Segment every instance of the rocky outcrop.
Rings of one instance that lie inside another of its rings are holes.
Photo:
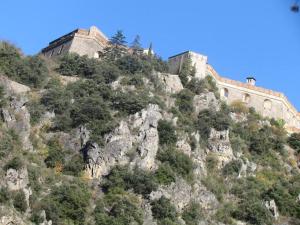
[[[241,178],[249,176],[254,176],[255,174],[255,172],[257,168],[257,164],[253,163],[255,162],[251,162],[246,158],[244,159],[240,159],[241,165],[240,172],[239,170],[238,178]]]
[[[52,221],[51,220],[47,221],[46,216],[46,214],[44,210],[43,209],[40,215],[40,217],[43,222],[42,222],[38,225],[52,225]]]
[[[25,220],[25,219],[23,215],[21,215],[13,209],[5,207],[6,206],[0,206],[0,225],[29,225],[33,224]]]
[[[8,92],[10,94],[23,94],[29,92],[31,89],[27,86],[16,82],[11,80],[6,77],[2,75],[0,75],[0,85],[4,87],[7,93]]]
[[[192,201],[195,201],[199,203],[203,209],[208,211],[217,209],[218,202],[215,196],[204,187],[200,182],[196,182],[193,186],[189,185],[185,180],[181,179],[177,179],[175,183],[173,183],[168,186],[161,186],[157,191],[150,193],[150,199],[153,200],[158,199],[163,196],[169,199],[176,208],[178,212],[182,212],[185,207]]]
[[[279,218],[279,214],[277,206],[274,200],[269,200],[271,201],[266,201],[265,204],[266,208],[270,211],[275,220],[277,220]]]
[[[155,159],[158,150],[159,144],[159,140],[157,128],[158,122],[162,117],[160,110],[158,105],[150,104],[147,108],[136,114],[129,119],[132,121],[132,129],[138,129],[138,133],[136,138],[138,155],[133,161],[132,164],[137,165],[139,168],[147,170],[153,170],[156,168]]]
[[[199,95],[195,95],[193,99],[193,103],[194,109],[197,115],[200,111],[207,109],[211,109],[217,111],[218,111],[220,107],[219,102],[216,98],[214,93],[212,92],[206,92],[208,93],[203,93]]]
[[[26,104],[28,101],[27,97],[20,95],[22,96],[11,96],[7,107],[1,109],[0,113],[6,127],[15,131],[18,135],[23,147],[23,149],[27,150],[31,150],[33,149],[32,145],[30,141],[30,132],[31,128],[30,121],[30,114],[27,108],[26,109]]]
[[[86,171],[87,175],[91,178],[99,178],[100,176],[107,175],[110,169],[116,164],[120,165],[128,163],[129,159],[127,155],[128,151],[132,148],[132,144],[133,140],[127,123],[123,121],[113,132],[106,136],[105,143],[104,147],[100,148],[98,144],[91,142],[87,142],[82,150],[86,164]]]
[[[6,171],[6,177],[5,177],[7,189],[10,191],[23,191],[25,195],[28,208],[29,206],[29,198],[32,193],[32,191],[30,187],[29,188],[29,183],[28,172],[26,168],[23,168],[19,170],[16,170],[11,168]]]
[[[231,146],[230,140],[229,137],[229,130],[219,131],[218,131],[213,128],[211,128],[211,129],[208,141],[208,147],[209,151],[215,153],[218,157],[219,163],[220,161],[219,167],[221,167],[223,166],[234,158],[233,152]]]
[[[183,86],[180,79],[178,75],[169,74],[165,73],[157,73],[157,76],[162,85],[163,90],[167,93],[171,93],[172,94],[180,92],[183,88]]]

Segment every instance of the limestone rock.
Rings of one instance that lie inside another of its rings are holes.
[[[193,99],[193,104],[196,114],[197,114],[201,111],[207,109],[211,109],[217,111],[219,110],[219,103],[215,96],[213,92],[209,92],[207,93],[203,93],[199,95],[195,95]]]
[[[44,210],[43,209],[40,215],[40,218],[44,221],[38,225],[52,225],[52,221],[51,220],[47,221],[46,216],[46,214]]]
[[[189,185],[186,181],[180,178],[176,180],[176,182],[171,184],[168,186],[161,186],[157,191],[150,193],[150,199],[153,200],[158,199],[163,196],[169,199],[176,208],[178,212],[182,212],[182,211],[191,201],[195,201],[199,203],[203,209],[209,211],[214,210],[218,207],[218,202],[215,196],[204,187],[200,182],[196,182],[193,186]]]
[[[183,86],[180,79],[178,75],[169,74],[165,73],[157,73],[157,76],[160,81],[162,84],[163,88],[166,93],[170,93],[172,94],[180,92],[183,88]]]
[[[30,131],[31,127],[30,122],[30,114],[27,108],[26,109],[26,104],[29,100],[24,96],[11,96],[10,99],[9,105],[5,108],[2,109],[0,113],[3,121],[8,129],[12,129],[18,134],[23,147],[26,150],[31,150],[33,149],[32,145],[30,141]]]
[[[29,222],[24,220],[23,216],[19,214],[16,210],[9,208],[8,208],[5,206],[0,206],[0,225],[29,225],[33,224]]]
[[[16,82],[11,80],[6,77],[2,75],[0,75],[0,85],[4,87],[7,93],[8,92],[10,94],[23,94],[29,92],[31,89],[27,86]]]
[[[266,208],[270,211],[275,220],[277,220],[279,218],[279,214],[278,209],[274,200],[272,200],[265,202],[265,204]]]
[[[208,141],[208,148],[211,152],[216,153],[217,156],[220,163],[219,167],[221,167],[223,166],[234,158],[233,152],[231,146],[229,136],[229,130],[219,131],[216,130],[212,128],[210,132],[209,138]]]
[[[30,187],[28,186],[29,184],[28,172],[26,168],[23,168],[19,170],[16,170],[11,168],[6,171],[6,175],[5,179],[6,181],[6,185],[9,191],[23,191],[25,195],[28,208],[29,206],[29,198],[31,194],[32,196],[32,191]]]
[[[158,105],[150,104],[147,108],[136,114],[130,119],[134,121],[133,124],[133,128],[138,128],[137,142],[138,144],[138,155],[133,163],[136,164],[139,168],[147,170],[154,170],[156,167],[155,160],[156,154],[158,150],[159,142],[158,132],[157,130],[158,122],[162,117]]]
[[[86,164],[87,162],[86,169],[87,174],[91,178],[99,178],[100,176],[107,175],[110,169],[116,164],[120,165],[128,163],[128,159],[127,155],[128,151],[132,148],[132,138],[128,126],[126,122],[121,122],[119,126],[113,132],[106,136],[105,146],[102,148],[99,147],[97,143],[87,142],[82,150],[84,157]]]
[[[254,174],[257,168],[257,166],[254,162],[250,162],[247,158],[243,159],[240,159],[240,160],[242,164],[241,168],[239,172],[238,178],[240,178],[250,176],[254,176]]]

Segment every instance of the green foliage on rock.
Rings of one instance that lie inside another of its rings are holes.
[[[136,168],[132,171],[127,167],[122,167],[118,166],[114,168],[113,168],[110,173],[106,178],[106,180],[103,185],[102,185],[104,189],[109,190],[113,188],[120,188],[126,190],[132,189],[135,193],[143,195],[145,197],[149,196],[149,194],[157,189],[157,184],[153,175],[153,174],[147,172]]]
[[[177,213],[175,207],[171,204],[170,200],[164,197],[160,197],[162,198],[152,201],[151,204],[152,216],[156,219],[159,225],[166,224],[171,224],[176,222],[177,220]]]
[[[191,91],[187,89],[184,89],[178,93],[176,97],[176,104],[178,107],[179,111],[183,113],[188,115],[192,113],[193,111],[193,99],[194,95]]]
[[[54,224],[69,224],[80,225],[84,223],[86,216],[86,212],[89,202],[91,195],[89,190],[85,184],[77,182],[73,182],[72,184],[63,184],[59,186],[53,188],[50,194],[45,197],[41,202],[41,209],[45,210],[48,219],[51,219]]]
[[[26,197],[23,191],[19,191],[13,194],[13,203],[14,209],[15,207],[18,211],[22,212],[25,212],[27,210],[28,206],[27,207]]]
[[[14,158],[8,161],[3,168],[6,172],[6,170],[10,169],[21,170],[19,169],[23,168],[24,165],[23,161],[19,158],[21,157],[14,157]]]
[[[38,56],[23,56],[20,50],[14,46],[6,42],[2,41],[0,43],[0,72],[7,76],[16,81],[35,88],[41,87],[44,85],[49,73],[44,60]]]
[[[201,213],[201,208],[199,204],[195,202],[193,202],[187,206],[184,210],[182,214],[182,219],[185,221],[186,225],[198,225],[200,220],[203,218],[202,211]]]
[[[300,133],[293,133],[288,139],[288,144],[299,153],[300,153]]]
[[[177,140],[177,137],[175,132],[175,128],[172,124],[172,123],[165,120],[161,120],[158,122],[158,126],[159,142],[162,145],[172,145],[176,144]]]
[[[192,172],[193,170],[193,163],[189,156],[188,156],[182,152],[173,148],[174,147],[168,147],[160,149],[157,155],[157,159],[163,163],[168,164],[172,169],[174,173],[175,174],[182,177],[190,182],[193,178]],[[167,177],[169,177],[168,180],[173,178],[170,176],[171,172],[168,172]]]

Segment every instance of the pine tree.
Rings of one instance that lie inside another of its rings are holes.
[[[110,46],[106,47],[101,55],[101,58],[114,61],[114,60],[118,59],[124,55],[126,54],[127,50],[126,42],[126,38],[121,30],[118,30],[116,34],[110,38],[109,45]]]
[[[151,57],[152,57],[152,50],[153,52],[152,48],[153,50],[152,43],[151,41],[148,51],[148,56]]]
[[[132,43],[131,47],[133,51],[133,54],[140,54],[142,51],[143,50],[141,46],[140,40],[140,36],[138,35],[136,35],[136,36]]]
[[[184,87],[187,84],[190,76],[194,76],[195,74],[195,68],[196,67],[192,66],[192,61],[189,55],[184,61],[182,64],[182,66],[179,72],[179,76]]]

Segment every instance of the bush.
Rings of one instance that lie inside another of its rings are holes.
[[[243,113],[245,114],[249,112],[249,108],[246,106],[244,102],[240,101],[236,101],[232,102],[230,106],[232,111],[236,113]]]
[[[240,170],[242,166],[242,164],[240,160],[234,160],[226,164],[222,171],[222,173],[226,176],[238,176]]]
[[[5,105],[6,107],[7,101],[5,95],[5,91],[4,87],[0,85],[0,108],[4,107]]]
[[[63,169],[63,173],[69,175],[75,176],[79,176],[82,171],[84,170],[85,164],[84,160],[82,156],[83,155],[76,154],[66,163],[65,164]]]
[[[84,224],[85,218],[87,213],[86,210],[89,204],[89,201],[91,196],[89,191],[84,183],[74,182],[71,184],[63,184],[60,186],[54,187],[50,194],[44,198],[41,202],[42,206],[40,207],[46,211],[47,219],[51,220],[55,224],[59,224],[64,221],[68,224],[80,225]]]
[[[163,185],[167,185],[171,183],[176,181],[176,176],[173,170],[169,164],[170,163],[162,163],[159,167],[155,172],[155,178],[158,183]]]
[[[5,187],[1,187],[0,190],[0,203],[5,204],[3,203],[7,203],[10,199],[11,195],[7,188]]]
[[[48,76],[48,70],[46,66],[45,61],[38,56],[30,56],[26,57],[22,55],[21,51],[12,45],[6,42],[0,41],[0,71],[12,79],[35,88],[40,87],[44,84],[46,79]]]
[[[159,143],[162,145],[166,144],[167,145],[172,145],[176,144],[177,140],[177,137],[175,133],[175,128],[172,124],[172,123],[165,120],[160,120],[158,123],[158,129],[159,139]]]
[[[199,204],[194,202],[193,202],[185,208],[182,214],[182,219],[185,221],[186,225],[198,225],[201,218],[203,218],[203,215],[201,213],[201,209]]]
[[[297,151],[299,154],[300,152],[300,133],[293,133],[288,139],[288,141],[287,141],[290,146],[291,147]]]
[[[25,195],[23,191],[20,191],[16,193],[13,196],[13,204],[16,209],[21,212],[25,212],[27,209],[27,204]]]
[[[32,125],[33,125],[37,124],[40,120],[42,116],[45,111],[45,109],[44,105],[43,105],[38,101],[32,101],[27,105],[28,107],[28,109],[30,113],[30,121]]]
[[[172,222],[176,222],[177,220],[177,213],[175,207],[171,204],[170,200],[162,196],[160,199],[152,201],[151,204],[152,215],[158,222],[168,219]],[[160,222],[159,224],[161,224]]]
[[[157,159],[161,161],[163,163],[167,163],[172,169],[174,173],[180,176],[189,181],[192,179],[193,163],[191,159],[185,154],[181,152],[170,147],[163,149],[159,150],[158,154],[157,155]]]
[[[63,166],[64,162],[65,152],[64,154],[63,150],[58,142],[58,140],[57,139],[53,139],[48,142],[48,155],[46,159],[44,161],[47,167],[54,168],[57,166]]]
[[[6,170],[11,169],[20,170],[24,165],[22,160],[18,157],[15,157],[9,161],[4,167],[3,169],[6,171]]]
[[[105,202],[106,198],[104,201],[98,201],[95,208],[94,213],[96,225],[108,225],[115,224],[122,225],[133,224],[137,224],[142,225],[143,223],[143,214],[141,208],[131,199],[126,196],[127,197],[119,197],[113,196],[114,199],[109,201],[109,204]],[[109,211],[106,209],[109,208]]]
[[[13,138],[11,136],[8,132],[4,131],[5,132],[0,132],[0,159],[1,159],[7,156],[14,148]]]
[[[120,188],[126,190],[132,189],[135,193],[143,195],[144,197],[148,197],[149,194],[157,189],[157,185],[154,178],[153,174],[151,174],[145,171],[137,169],[137,168],[132,171],[130,171],[128,167],[122,167],[116,166],[118,167],[113,168],[110,173],[106,178],[106,180],[102,186],[106,191],[115,188]]]
[[[180,112],[184,113],[185,114],[191,114],[193,111],[193,99],[194,95],[193,94],[190,90],[186,89],[183,89],[182,91],[177,94],[176,99],[176,104],[178,107]]]
[[[199,95],[202,93],[209,92],[213,92],[217,98],[218,96],[219,98],[218,89],[216,85],[216,84],[211,76],[206,76],[205,78],[200,80],[196,78],[192,78],[186,86],[186,88],[193,92],[194,94]]]

